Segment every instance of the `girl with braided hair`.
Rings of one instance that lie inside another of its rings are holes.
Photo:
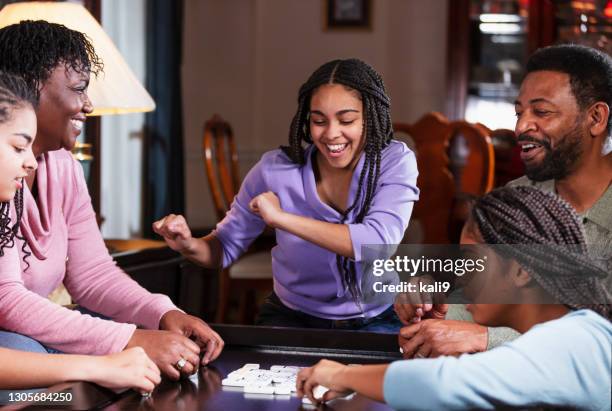
[[[485,282],[482,291],[492,298],[510,293],[519,301],[532,300],[533,304],[471,304],[467,307],[477,322],[483,325],[512,327],[523,334],[515,340],[486,352],[444,357],[403,360],[387,365],[350,367],[324,359],[313,367],[301,371],[297,377],[298,394],[307,396],[313,401],[313,387],[323,385],[330,389],[322,399],[327,400],[355,391],[388,404],[398,409],[478,409],[556,407],[590,410],[608,410],[611,406],[610,388],[611,382],[610,366],[612,359],[612,329],[609,292],[601,281],[608,273],[588,257],[583,230],[575,212],[563,199],[531,187],[505,187],[491,192],[476,202],[471,218],[463,229],[461,244],[505,245],[501,247],[485,247],[496,252],[489,255],[488,264],[505,269]],[[541,256],[542,249],[551,251],[556,255]],[[534,301],[555,302],[550,304]]]
[[[240,256],[267,225],[276,229],[277,245],[272,251],[274,290],[261,309],[257,322],[262,325],[325,328],[343,328],[396,332],[401,325],[390,305],[365,299],[361,287],[362,244],[398,244],[402,239],[418,194],[415,156],[404,144],[393,139],[389,100],[382,78],[372,67],[357,59],[332,60],[318,68],[299,89],[297,110],[289,130],[289,146],[266,153],[248,174],[227,215],[210,235],[194,240],[183,217],[170,215],[154,224],[154,230],[165,238],[169,246],[199,264],[210,267],[228,266]]]
[[[0,263],[0,281],[9,270],[21,271],[19,255],[16,245],[16,238],[20,238],[19,225],[23,208],[23,179],[37,168],[37,163],[32,151],[32,144],[36,135],[36,118],[34,110],[36,99],[22,79],[0,71]],[[121,353],[102,357],[43,354],[0,348],[0,389],[9,389],[46,386],[64,381],[85,380],[95,382],[107,387],[116,388],[132,387],[149,393],[160,381],[159,370],[141,348],[134,348]],[[0,405],[4,404],[10,399],[5,392],[0,391]],[[0,330],[0,334],[9,334]]]

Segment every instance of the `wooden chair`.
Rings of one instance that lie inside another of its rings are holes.
[[[465,157],[463,159],[464,166],[456,171],[455,178],[460,193],[464,193],[476,196],[481,196],[492,190],[494,186],[494,181],[495,159],[494,147],[488,133],[482,129],[481,124],[474,124],[463,121],[454,121],[450,123],[452,129],[451,140],[459,138],[464,142],[467,150]]]
[[[509,182],[524,175],[525,171],[524,165],[520,157],[521,148],[517,143],[514,131],[509,129],[498,129],[492,130],[480,123],[478,125],[490,138],[494,148],[495,158],[495,187],[500,187],[505,185]]]
[[[443,244],[457,242],[460,228],[467,217],[464,194],[468,196],[481,196],[493,188],[494,153],[491,141],[485,131],[478,125],[460,121],[449,122],[441,113],[432,112],[426,114],[414,124],[394,123],[393,127],[396,133],[407,134],[411,139],[416,156],[419,173],[417,184],[420,190],[420,200],[416,203],[413,213],[413,219],[419,222],[423,232],[422,238],[418,242],[429,244]],[[455,138],[460,138],[464,147],[464,155],[458,171],[453,177],[449,152],[451,143]]]
[[[203,145],[203,155],[204,163],[216,213],[219,220],[223,219],[240,187],[240,180],[238,168],[238,156],[231,126],[217,114],[204,124]],[[272,290],[272,267],[270,250],[272,241],[267,238],[267,244],[256,244],[239,259],[226,269],[221,270],[219,278],[219,289],[216,322],[224,322],[227,314],[230,292],[239,294],[240,303],[239,310],[239,318],[242,323],[252,322],[255,313],[250,307],[254,302],[252,292],[256,290]]]
[[[394,123],[393,127],[396,133],[403,133],[408,135],[412,141],[408,143],[415,151],[419,173],[417,184],[420,190],[420,198],[413,210],[412,219],[418,223],[423,233],[422,238],[418,242],[429,244],[443,244],[450,243],[448,228],[450,221],[450,212],[455,194],[455,185],[449,166],[448,150],[451,131],[448,121],[440,113],[428,113],[414,124],[400,123]],[[411,224],[414,228],[416,224]]]

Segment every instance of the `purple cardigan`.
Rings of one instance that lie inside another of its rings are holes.
[[[279,149],[265,153],[257,164],[249,171],[226,217],[217,225],[215,233],[223,245],[223,264],[225,268],[241,255],[266,226],[263,220],[249,210],[248,205],[251,199],[262,192],[271,191],[278,195],[283,211],[331,223],[340,223],[341,214],[319,199],[311,159],[315,146],[307,148],[307,163],[301,167],[295,164]],[[277,244],[272,251],[272,262],[274,278],[274,290],[284,304],[293,309],[322,318],[340,320],[364,316],[369,318],[379,314],[388,308],[389,304],[363,302],[363,313],[343,285],[342,277],[336,266],[336,254],[282,230],[276,229]],[[414,203],[418,198],[419,191],[416,185],[418,172],[414,153],[402,142],[393,141],[383,151],[381,161],[381,171],[377,188],[370,209],[363,222],[359,224],[348,224],[358,272],[362,256],[362,244],[398,244],[402,239],[408,224]],[[362,155],[353,175],[347,204],[352,204],[355,198],[359,178],[365,159]],[[356,215],[355,210],[349,214],[348,221],[352,221]]]
[[[39,157],[37,174],[38,204],[26,187],[24,194],[25,210],[21,225],[21,231],[32,253],[27,259],[30,265],[28,270],[22,259],[20,240],[0,258],[0,328],[29,336],[47,346],[67,353],[106,354],[121,351],[128,342],[136,328],[135,324],[151,329],[157,329],[162,316],[168,311],[176,308],[167,296],[149,293],[118,268],[108,253],[97,225],[81,167],[66,150],[57,150]],[[47,300],[47,296],[63,281],[75,302],[86,308],[118,321],[107,321],[64,308]]]

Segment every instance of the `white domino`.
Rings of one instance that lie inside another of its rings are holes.
[[[197,387],[199,386],[199,374],[200,373],[196,372],[195,373],[189,376],[189,381]]]
[[[285,396],[291,395],[297,391],[296,384],[297,373],[304,367],[293,366],[275,365],[271,366],[269,370],[265,369],[261,369],[259,364],[246,364],[240,368],[229,373],[226,378],[222,380],[222,384],[226,389],[230,390],[234,389],[243,391],[245,395],[256,394],[271,394]],[[323,391],[316,395],[322,396],[327,390],[325,387],[321,388],[317,386],[318,392],[322,389]]]
[[[272,379],[272,381],[277,383],[281,383],[290,379],[295,379],[295,375],[293,374],[282,372],[276,372],[271,375]]]
[[[269,385],[268,385],[249,384],[244,386],[244,393],[259,394],[274,394],[275,389],[273,386]]]
[[[226,378],[222,380],[222,384],[223,386],[236,387],[244,387],[246,382],[244,379],[236,379]]]
[[[280,384],[274,386],[274,394],[283,395],[289,395],[294,391],[295,391],[291,385],[287,384]]]

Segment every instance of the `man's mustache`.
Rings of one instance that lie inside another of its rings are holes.
[[[552,149],[550,142],[546,139],[541,140],[527,134],[519,134],[517,138],[517,142],[529,142],[538,144],[547,149],[550,150]]]

